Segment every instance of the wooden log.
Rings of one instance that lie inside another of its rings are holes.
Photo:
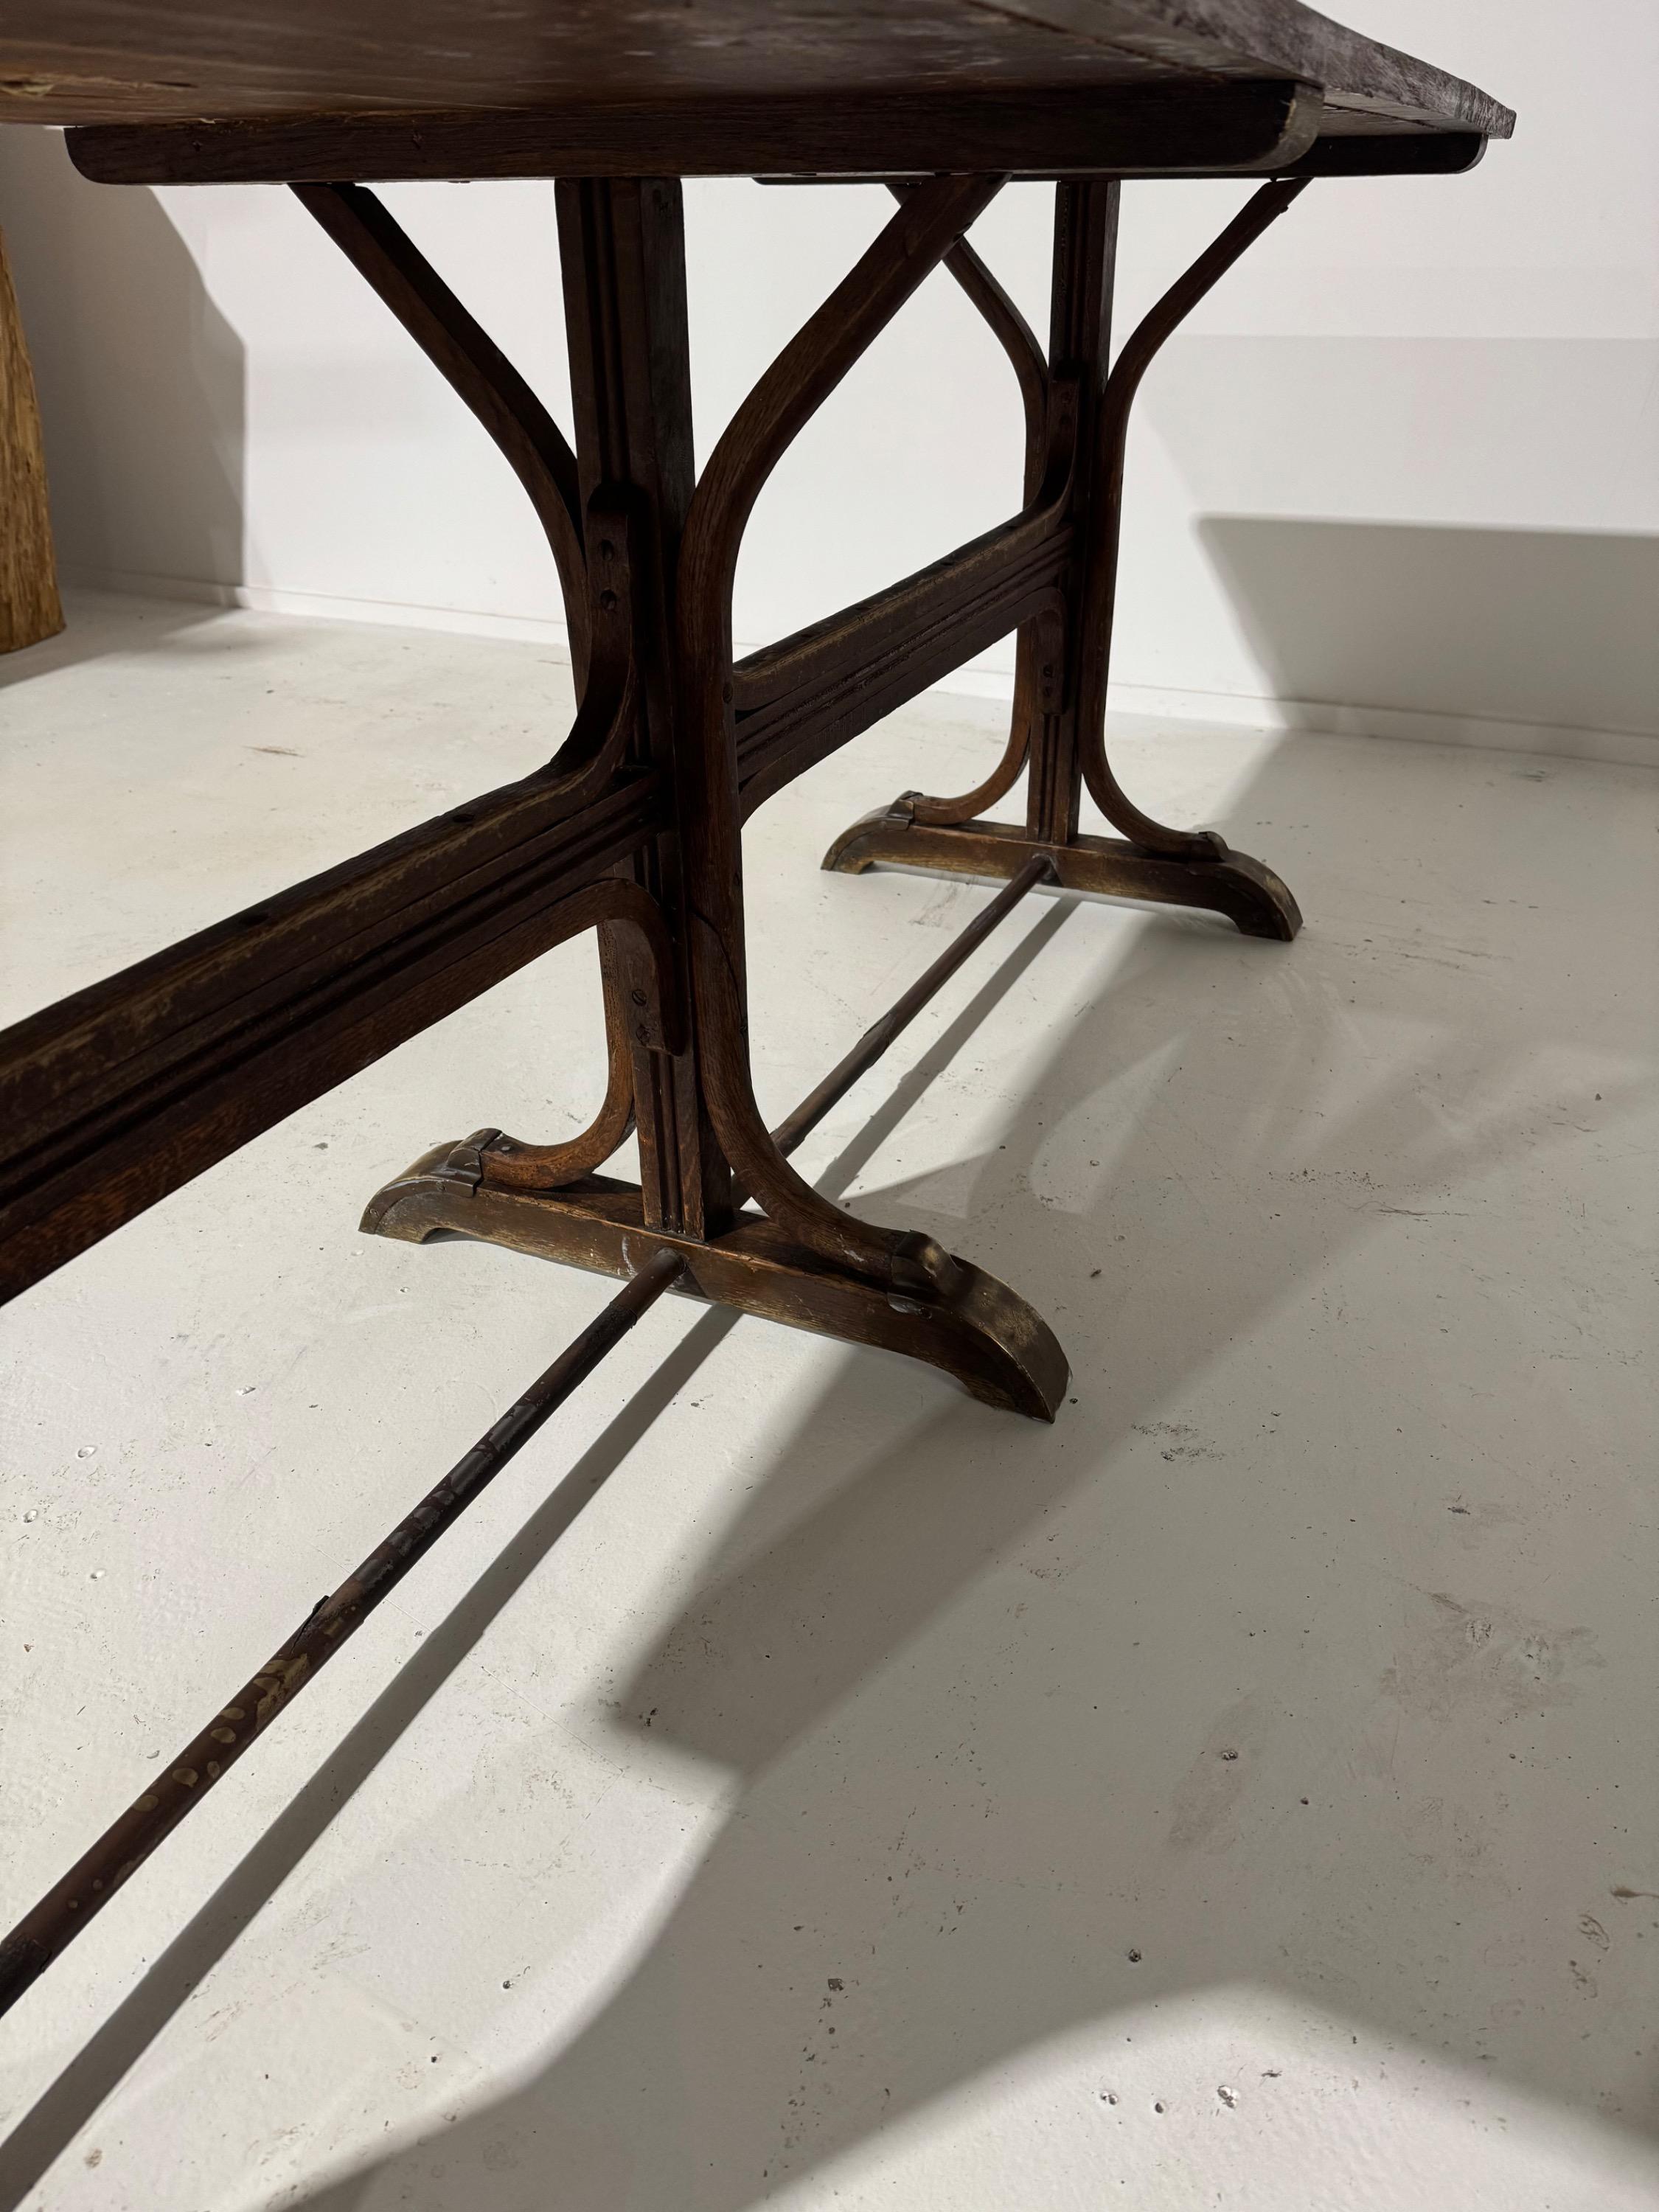
[[[57,634],[65,626],[58,586],[48,506],[43,442],[33,379],[5,254],[3,237],[0,237],[0,652],[16,650]]]

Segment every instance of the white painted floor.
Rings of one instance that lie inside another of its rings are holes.
[[[660,1308],[0,2028],[0,2206],[148,2212],[711,2212],[1132,2207],[1138,2212],[1629,2212],[1659,2203],[1659,1792],[1654,1400],[1656,778],[1631,766],[1190,727],[1122,733],[1125,782],[1170,817],[1215,822],[1286,875],[1309,920],[1288,950],[1199,917],[1036,897],[823,1130],[804,1164],[872,1218],[937,1232],[1040,1303],[1073,1355],[1075,1400],[1051,1431],[977,1407],[928,1370],[680,1304]],[[427,1145],[491,1121],[537,1139],[574,1132],[599,1099],[603,1061],[590,951],[568,947],[284,1124],[18,1302],[3,1316],[3,1910],[41,1890],[609,1294],[597,1281],[483,1247],[412,1248],[356,1235],[363,1199]],[[540,648],[124,601],[85,602],[68,637],[0,666],[6,1019],[544,757],[569,708],[566,673]],[[750,832],[756,1040],[764,1104],[789,1105],[988,894],[906,875],[818,873],[831,832],[902,787],[965,785],[989,759],[989,708],[927,701],[769,806]]]

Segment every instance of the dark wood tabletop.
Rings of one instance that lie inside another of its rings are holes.
[[[523,170],[734,172],[890,169],[914,142],[914,166],[1031,167],[1030,116],[1035,105],[1054,118],[1047,168],[1281,169],[1314,148],[1359,138],[1507,137],[1512,113],[1472,85],[1349,30],[1295,0],[12,0],[0,21],[0,118],[39,124],[144,126],[229,126],[203,137],[210,153],[192,168],[185,142],[171,174],[255,177],[304,171],[305,119],[356,115],[373,144],[409,147],[397,173],[443,173],[443,131],[418,148],[397,118],[419,115],[470,124],[494,113],[525,148]],[[1316,168],[1455,166],[1425,149],[1395,162],[1375,148],[1324,153]],[[1184,149],[1166,126],[1176,104],[1237,124]],[[118,181],[134,162],[113,132],[82,164]],[[1275,98],[1287,113],[1265,149],[1245,124]]]

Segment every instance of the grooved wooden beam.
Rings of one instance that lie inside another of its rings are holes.
[[[23,1289],[276,1122],[574,933],[605,921],[635,924],[646,986],[659,986],[673,969],[655,907],[633,885],[604,879],[660,826],[665,805],[660,777],[648,774],[614,783],[572,808],[542,779],[532,778],[415,830],[46,1009],[0,1035],[0,1299]],[[674,1041],[659,1020],[653,1043]]]
[[[1063,513],[1046,507],[1003,525],[890,589],[737,663],[733,671],[739,779],[745,811],[1056,599],[1060,580],[1074,550],[1075,532]]]

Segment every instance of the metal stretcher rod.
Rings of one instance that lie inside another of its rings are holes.
[[[1038,854],[1012,877],[996,897],[956,936],[942,953],[892,1006],[866,1030],[852,1049],[772,1133],[774,1141],[786,1156],[793,1152],[854,1085],[878,1060],[945,982],[1027,894],[1040,883],[1054,878],[1055,870],[1048,856]]]
[[[67,1874],[0,1942],[0,2014],[9,2008],[293,1698],[299,1692],[505,1465],[669,1287],[685,1263],[672,1253],[659,1253],[641,1269],[339,1588],[321,1601],[295,1632]]]
[[[685,1270],[686,1261],[671,1250],[653,1256],[340,1587],[319,1602],[295,1632],[0,1943],[0,2014],[8,2010],[356,1630],[514,1455]],[[786,1154],[796,1147],[1030,889],[1054,872],[1041,854],[1027,863],[773,1134]]]

